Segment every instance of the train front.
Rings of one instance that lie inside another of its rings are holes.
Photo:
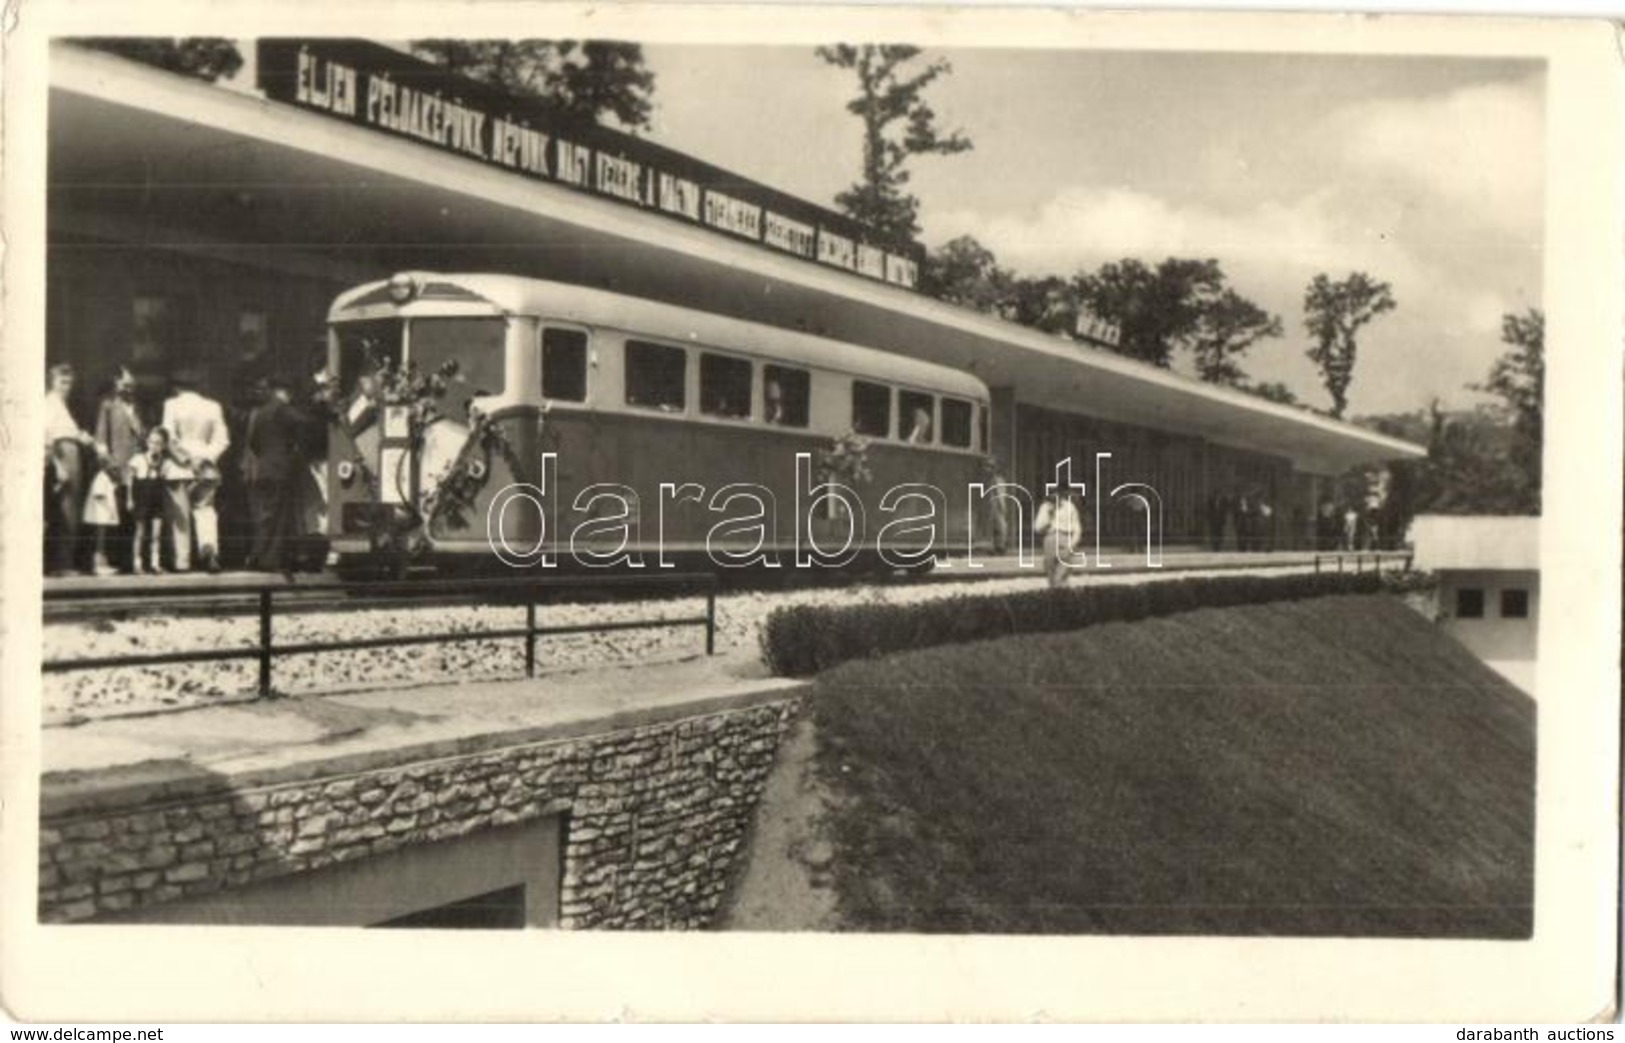
[[[329,537],[343,567],[360,565],[402,568],[409,563],[497,559],[487,529],[492,502],[509,486],[538,482],[542,416],[536,318],[512,314],[483,280],[404,272],[342,294],[329,312]],[[519,497],[514,510],[503,510],[501,540],[528,549],[543,538],[540,511],[525,512],[529,500]]]

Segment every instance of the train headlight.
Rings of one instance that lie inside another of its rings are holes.
[[[394,275],[389,279],[388,290],[392,302],[398,305],[403,305],[415,299],[421,291],[422,287],[421,281],[415,274],[402,272]]]
[[[349,460],[343,460],[338,463],[336,469],[338,477],[343,484],[348,485],[352,483],[355,477],[356,470],[354,462]]]

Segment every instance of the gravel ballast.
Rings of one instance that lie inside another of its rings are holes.
[[[273,684],[279,694],[300,694],[409,686],[450,681],[512,679],[525,674],[522,639],[474,640],[283,656],[274,659]],[[106,715],[173,710],[255,697],[258,661],[242,660],[71,671],[43,676],[42,720],[47,724],[62,724]],[[48,660],[256,646],[257,617],[224,615],[51,622],[45,626],[43,656]],[[717,653],[757,650],[759,626],[774,608],[794,604],[906,603],[964,595],[990,596],[1033,588],[1044,581],[1036,568],[1031,575],[994,579],[872,584],[786,591],[727,592],[717,595]],[[308,612],[276,616],[273,643],[283,644],[521,627],[524,607],[440,605]],[[628,662],[676,660],[704,653],[703,628],[684,626],[541,637],[538,646],[538,669],[549,672]],[[541,626],[563,626],[704,615],[704,597],[659,600],[543,605],[538,613]],[[1142,582],[1210,574],[1205,572],[1119,573],[1090,570],[1074,583]]]

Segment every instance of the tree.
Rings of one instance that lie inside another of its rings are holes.
[[[1333,282],[1324,274],[1317,274],[1308,287],[1304,300],[1305,324],[1314,341],[1307,353],[1320,369],[1324,385],[1333,400],[1332,417],[1341,418],[1347,407],[1347,392],[1352,379],[1357,353],[1356,335],[1362,327],[1379,315],[1396,308],[1389,284],[1375,281],[1362,272],[1354,272],[1341,281]]]
[[[1256,342],[1266,337],[1280,337],[1283,331],[1281,320],[1227,287],[1215,298],[1202,305],[1196,331],[1190,338],[1189,345],[1194,356],[1198,374],[1204,381],[1238,386],[1244,383],[1246,375],[1239,365],[1238,358]],[[1273,385],[1284,390],[1284,385]]]
[[[1280,334],[1280,321],[1231,289],[1217,260],[1166,258],[1153,269],[1130,257],[1076,277],[1074,287],[1081,303],[1097,316],[1117,324],[1121,330],[1118,352],[1161,367],[1170,367],[1176,350],[1192,350],[1202,379],[1224,383],[1240,383],[1245,376],[1235,359],[1260,338]]]
[[[83,46],[117,55],[173,72],[212,82],[234,75],[243,65],[243,58],[232,40],[223,38],[83,37],[73,41]]]
[[[1054,275],[1034,278],[1019,277],[1012,280],[1007,295],[1000,301],[998,314],[1007,321],[1052,334],[1071,336],[1078,326],[1079,302],[1075,287],[1067,280]]]
[[[1239,383],[1235,385],[1238,389],[1266,400],[1282,404],[1293,405],[1301,405],[1296,395],[1286,384],[1279,382],[1264,382],[1262,383]]]
[[[952,69],[946,60],[933,60],[910,74],[902,68],[920,55],[920,48],[901,45],[840,45],[817,48],[817,55],[827,63],[856,72],[860,94],[846,105],[864,124],[863,164],[861,179],[836,197],[836,202],[848,215],[883,237],[897,242],[919,236],[918,199],[904,190],[911,177],[906,164],[915,156],[953,154],[972,149],[972,142],[958,131],[944,135],[937,128],[935,112],[922,97],[927,86]],[[891,129],[901,122],[900,133]]]
[[[952,240],[927,255],[921,282],[924,291],[937,299],[987,313],[996,313],[1012,293],[1014,280],[1010,273],[998,266],[995,255],[972,236],[966,235]]]
[[[1521,474],[1523,508],[1533,513],[1540,512],[1542,477],[1544,370],[1544,315],[1540,309],[1529,309],[1522,315],[1503,315],[1502,341],[1511,348],[1497,359],[1484,385],[1472,385],[1473,389],[1492,393],[1500,397],[1510,418],[1513,436],[1510,455]]]
[[[1390,484],[1382,524],[1384,531],[1400,534],[1416,514],[1501,514],[1529,512],[1522,470],[1514,463],[1512,449],[1517,437],[1503,410],[1488,406],[1447,413],[1435,399],[1426,411],[1356,419],[1356,423],[1406,441],[1428,446],[1426,459],[1388,462]]]
[[[626,128],[647,128],[651,113],[655,76],[645,65],[641,45],[626,42],[522,39],[502,40],[420,39],[411,42],[412,52],[446,67],[450,71],[542,102],[546,107],[571,120],[601,122],[607,115]]]
[[[1517,514],[1529,511],[1522,470],[1513,462],[1511,450],[1516,436],[1504,416],[1494,409],[1481,406],[1471,411],[1435,415],[1425,477],[1426,509],[1437,514]]]

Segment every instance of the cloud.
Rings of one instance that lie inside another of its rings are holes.
[[[996,206],[926,211],[927,242],[934,247],[959,234],[975,235],[1008,267],[1027,275],[1070,274],[1128,256],[1152,263],[1166,257],[1217,258],[1236,289],[1286,320],[1285,337],[1260,344],[1247,365],[1258,379],[1282,379],[1318,402],[1317,377],[1303,356],[1302,294],[1314,273],[1341,276],[1356,269],[1391,284],[1400,308],[1364,332],[1354,406],[1356,412],[1419,407],[1435,394],[1449,402],[1464,400],[1464,384],[1480,379],[1499,350],[1500,316],[1540,294],[1543,186],[1543,86],[1535,78],[1508,84],[1480,84],[1418,98],[1364,100],[1333,111],[1265,162],[1219,142],[1189,167],[1178,189],[1093,180],[1059,187],[1036,207],[1003,211]]]
[[[1360,268],[1395,283],[1418,281],[1421,265],[1380,222],[1353,220],[1336,204],[1334,191],[1321,190],[1289,203],[1270,202],[1233,211],[1183,204],[1130,188],[1077,185],[1062,190],[1033,213],[1022,215],[984,215],[968,211],[939,214],[930,220],[934,243],[969,233],[994,250],[1002,263],[1024,273],[1070,273],[1110,260],[1133,256],[1153,263],[1167,256],[1217,258],[1237,285],[1303,285],[1314,272],[1341,273]]]
[[[1352,176],[1373,175],[1424,192],[1434,205],[1450,206],[1458,217],[1471,218],[1490,227],[1524,235],[1539,232],[1543,218],[1544,138],[1543,88],[1538,78],[1515,83],[1477,85],[1422,99],[1370,101],[1346,107],[1331,115],[1321,133],[1324,144],[1339,153]]]

